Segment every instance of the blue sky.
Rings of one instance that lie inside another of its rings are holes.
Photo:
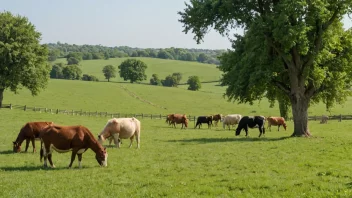
[[[188,35],[183,32],[182,24],[177,20],[181,17],[176,13],[185,9],[184,0],[87,0],[62,0],[58,1],[50,0],[0,0],[1,11],[7,11],[27,17],[35,25],[37,30],[42,33],[42,43],[55,43],[59,41],[63,43],[78,44],[100,44],[106,46],[125,46],[145,48],[165,48],[169,47],[192,48],[215,49],[222,49],[231,48],[230,43],[226,37],[222,37],[219,33],[212,31],[204,37],[204,42],[198,45],[190,32]],[[345,27],[352,27],[351,19],[345,18]]]

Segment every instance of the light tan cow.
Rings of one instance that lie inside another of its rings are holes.
[[[223,127],[225,130],[225,125],[227,125],[230,131],[230,126],[231,124],[234,128],[234,125],[238,124],[240,121],[242,117],[242,115],[238,114],[231,114],[226,116],[225,116],[222,121],[223,123]]]
[[[114,118],[109,120],[102,131],[98,136],[98,140],[101,145],[104,141],[111,136],[113,136],[114,140],[114,142],[117,148],[120,148],[120,143],[119,139],[125,139],[130,138],[130,143],[129,147],[131,147],[135,136],[137,143],[137,148],[140,148],[140,142],[141,124],[139,120],[133,117],[131,118]]]

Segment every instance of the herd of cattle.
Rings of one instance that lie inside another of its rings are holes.
[[[108,154],[106,148],[102,146],[103,142],[108,138],[110,142],[114,141],[116,147],[120,148],[121,139],[130,139],[130,143],[129,147],[131,147],[134,139],[136,139],[138,149],[140,146],[141,122],[137,119],[133,117],[131,118],[113,118],[108,121],[101,132],[96,139],[89,129],[83,125],[73,126],[62,126],[58,125],[53,122],[28,122],[22,127],[16,139],[13,143],[13,152],[20,152],[22,142],[26,139],[26,145],[25,152],[27,152],[30,142],[32,142],[33,152],[36,152],[35,143],[35,139],[41,140],[40,162],[44,156],[44,167],[47,167],[47,159],[51,167],[55,167],[52,161],[52,152],[54,150],[60,153],[72,151],[71,160],[69,166],[70,169],[77,154],[78,158],[78,164],[81,169],[82,154],[89,148],[95,152],[95,157],[100,166],[107,166],[107,162]],[[248,137],[248,128],[258,128],[260,133],[259,137],[265,133],[265,123],[268,122],[268,127],[271,131],[271,126],[278,126],[278,132],[281,124],[286,131],[287,127],[284,117],[247,116],[243,116],[239,114],[232,114],[224,116],[219,114],[208,116],[198,116],[195,128],[200,128],[202,124],[207,124],[210,129],[213,125],[213,121],[216,127],[219,121],[223,123],[223,128],[233,126],[238,125],[235,131],[236,137],[244,129]],[[166,122],[176,128],[176,124],[182,124],[181,130],[188,127],[188,117],[184,114],[169,114],[166,118]],[[323,115],[321,123],[327,123],[328,117]]]
[[[100,166],[107,166],[107,162],[108,154],[106,148],[102,146],[103,142],[107,139],[114,140],[116,146],[119,148],[121,143],[120,139],[125,139],[130,138],[130,148],[132,144],[134,137],[137,142],[137,148],[140,148],[140,140],[141,124],[139,120],[133,117],[131,118],[116,118],[110,119],[96,139],[88,128],[82,125],[74,126],[63,126],[57,125],[52,122],[28,122],[22,127],[16,139],[13,143],[13,152],[20,152],[22,142],[26,139],[26,145],[25,152],[27,152],[30,141],[32,142],[33,152],[36,152],[35,143],[35,139],[40,139],[41,143],[40,156],[40,162],[44,156],[44,167],[47,167],[47,159],[49,162],[51,167],[54,168],[55,166],[52,161],[52,154],[53,150],[62,153],[72,151],[71,160],[69,166],[70,169],[77,154],[78,158],[78,162],[79,168],[81,168],[82,154],[89,148],[95,152],[95,157]]]
[[[284,117],[274,117],[270,116],[267,118],[263,116],[243,116],[239,114],[232,114],[224,116],[220,114],[214,114],[216,115],[204,116],[198,116],[196,123],[194,128],[200,128],[202,124],[207,124],[210,129],[214,122],[216,127],[219,121],[223,123],[223,129],[227,126],[230,131],[230,126],[234,126],[238,124],[236,131],[236,135],[239,135],[242,130],[244,129],[246,133],[246,136],[248,136],[248,128],[258,128],[260,133],[259,136],[260,138],[262,134],[265,134],[265,122],[268,121],[268,127],[271,132],[271,126],[278,126],[278,132],[281,125],[283,126],[286,131],[287,126]],[[184,114],[170,114],[166,116],[166,124],[173,125],[176,129],[176,124],[182,124],[181,129],[188,127],[188,117]]]

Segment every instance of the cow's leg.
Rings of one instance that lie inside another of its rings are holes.
[[[119,133],[114,133],[113,136],[114,141],[115,145],[116,148],[120,148],[120,145],[118,140],[119,138]]]
[[[52,168],[55,168],[55,166],[52,161],[52,153],[49,153],[48,155],[48,159],[50,164]],[[50,150],[50,152],[51,152],[51,151]]]
[[[77,154],[78,158],[78,165],[80,169],[82,168],[81,164],[82,158],[82,154]]]
[[[37,152],[36,151],[35,144],[35,138],[33,137],[29,140],[31,140],[33,148],[33,153]]]
[[[138,132],[134,134],[136,135],[135,136],[137,144],[137,149],[141,148],[140,147],[140,133]]]
[[[129,148],[133,147],[132,146],[132,145],[135,135],[132,135],[130,138],[130,143]],[[136,136],[136,138],[137,138],[137,137]],[[137,146],[138,148],[138,145]]]
[[[248,137],[248,126],[245,126],[244,129],[246,133],[246,137]]]
[[[27,152],[29,146],[30,138],[28,138],[27,137],[26,142],[25,152]]]
[[[111,136],[109,139],[109,145],[111,145],[113,138]]]
[[[45,144],[44,147],[42,149],[41,154],[44,158],[44,162],[43,166],[46,167],[47,167],[47,150]],[[41,157],[40,159],[42,159]]]
[[[259,136],[260,138],[262,134],[265,134],[265,130],[263,125],[261,126],[259,126],[259,132],[260,132]]]
[[[279,123],[278,128],[278,132],[281,125]]]
[[[75,159],[77,152],[74,148],[72,151],[71,157],[71,161],[68,167],[69,168],[71,168],[74,160],[75,160]]]

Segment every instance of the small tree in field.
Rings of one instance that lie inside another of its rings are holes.
[[[48,82],[51,67],[48,63],[48,50],[46,45],[40,45],[41,33],[37,32],[34,25],[30,23],[26,17],[12,15],[10,12],[2,12],[0,15],[0,87],[0,108],[2,105],[4,90],[8,89],[15,93],[22,87],[28,88],[33,96],[38,94],[40,90],[45,88]]]
[[[153,85],[157,85],[157,86],[161,85],[161,81],[158,76],[157,74],[153,74],[151,79],[150,80],[150,84]]]
[[[131,84],[132,83],[139,81],[146,80],[147,78],[145,71],[147,69],[147,65],[143,62],[139,60],[133,59],[128,59],[124,61],[117,67],[120,69],[119,74],[120,72],[120,77],[122,77],[125,81],[130,80]]]
[[[201,87],[201,83],[198,76],[190,76],[187,82],[187,84],[189,84],[188,90],[191,90],[196,91],[200,89]]]
[[[106,65],[103,69],[102,72],[103,72],[105,77],[108,81],[109,83],[110,78],[115,78],[116,76],[116,68],[114,66],[110,65]]]

